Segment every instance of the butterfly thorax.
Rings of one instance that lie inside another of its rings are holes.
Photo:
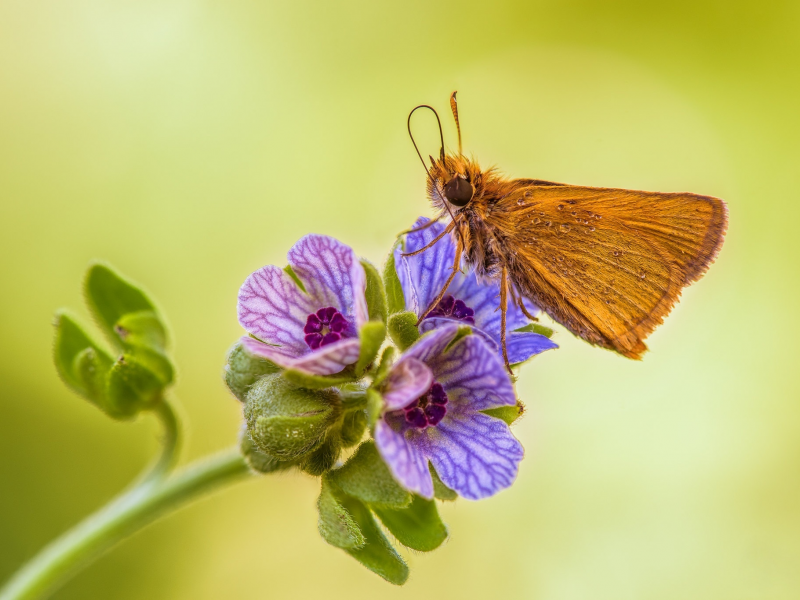
[[[444,217],[449,219],[451,213],[460,226],[460,232],[454,229],[451,235],[456,243],[460,238],[464,246],[465,261],[473,268],[479,277],[489,279],[498,279],[503,265],[508,259],[508,240],[502,229],[489,224],[497,211],[499,201],[512,190],[512,182],[498,174],[495,169],[482,170],[475,161],[462,155],[445,155],[443,160],[433,160],[427,187],[428,195],[433,205]],[[470,200],[463,207],[447,202],[445,188],[455,178],[459,178],[468,183],[474,191]]]

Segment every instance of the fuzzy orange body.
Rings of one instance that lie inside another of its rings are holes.
[[[727,225],[727,207],[721,199],[689,193],[661,193],[576,186],[531,179],[506,179],[493,170],[484,171],[473,161],[462,155],[444,155],[432,161],[427,184],[429,197],[442,216],[452,214],[455,224],[450,234],[479,276],[501,281],[501,289],[519,302],[520,296],[529,299],[560,324],[589,343],[615,351],[628,358],[639,359],[646,348],[644,341],[678,301],[682,288],[700,278],[714,260],[722,244]],[[454,181],[468,181],[474,193],[465,204],[448,202]],[[505,312],[506,299],[501,297],[501,306]]]

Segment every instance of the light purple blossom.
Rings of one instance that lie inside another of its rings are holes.
[[[427,498],[433,498],[433,484],[428,464],[430,460],[444,484],[466,499],[478,499],[490,496],[511,485],[516,476],[523,449],[505,422],[479,411],[516,404],[516,397],[509,377],[500,358],[479,335],[466,335],[449,347],[460,327],[448,323],[424,335],[400,357],[383,382],[384,413],[375,425],[374,436],[377,448],[397,481],[406,489]]]
[[[288,264],[305,289],[300,288],[292,277],[279,267],[268,265],[251,274],[240,288],[238,299],[238,321],[252,337],[244,336],[241,343],[249,352],[267,359],[282,367],[294,369],[317,375],[336,374],[358,360],[360,348],[358,330],[368,319],[365,295],[366,279],[364,270],[352,249],[331,237],[311,234],[300,239],[288,252]]]
[[[403,257],[404,252],[413,252],[426,246],[444,230],[445,225],[437,223],[424,230],[406,235],[405,249],[397,247],[394,252],[396,271],[404,293],[406,309],[420,315],[425,311],[441,290],[450,274],[455,256],[455,246],[450,235],[446,235],[429,249],[415,256]],[[446,324],[458,323],[471,325],[500,354],[501,314],[499,310],[499,284],[491,281],[480,282],[474,272],[458,273],[448,288],[446,295],[420,324],[420,332],[425,332]],[[513,364],[523,362],[535,355],[559,346],[545,336],[532,332],[513,331],[530,323],[520,309],[509,299],[506,328],[507,332],[506,340],[509,362]],[[535,315],[540,310],[526,301],[526,310]],[[420,217],[415,224],[416,229],[428,222],[428,218]]]

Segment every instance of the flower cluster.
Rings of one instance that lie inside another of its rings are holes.
[[[381,278],[376,269],[339,241],[322,235],[306,235],[288,252],[288,267],[265,266],[249,276],[239,291],[238,318],[247,333],[230,353],[225,378],[232,392],[244,403],[245,424],[241,449],[252,468],[265,473],[294,466],[322,478],[319,529],[326,541],[347,551],[366,566],[392,583],[403,583],[408,573],[405,563],[381,532],[375,517],[403,544],[418,550],[432,550],[446,538],[447,531],[439,519],[433,499],[452,500],[458,496],[474,500],[491,496],[513,484],[524,451],[508,426],[523,411],[502,358],[501,335],[505,333],[510,363],[519,364],[555,346],[544,328],[533,326],[517,306],[508,306],[506,332],[502,333],[497,283],[480,281],[472,271],[459,271],[440,301],[432,307],[450,274],[456,251],[449,235],[433,243],[445,226],[419,219],[415,229],[394,247]],[[343,465],[342,450],[360,444]],[[526,306],[530,315],[537,307]],[[429,246],[423,253],[408,255]]]

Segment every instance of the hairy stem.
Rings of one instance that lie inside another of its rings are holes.
[[[162,516],[174,511],[190,501],[220,486],[236,482],[250,473],[237,449],[232,449],[216,456],[198,461],[168,478],[163,477],[173,462],[177,441],[177,427],[171,429],[167,426],[167,440],[173,440],[155,466],[139,484],[125,493],[47,546],[12,578],[0,592],[0,600],[14,600],[43,598],[72,575],[124,539]],[[161,415],[164,423],[175,416],[168,407],[169,416]]]

